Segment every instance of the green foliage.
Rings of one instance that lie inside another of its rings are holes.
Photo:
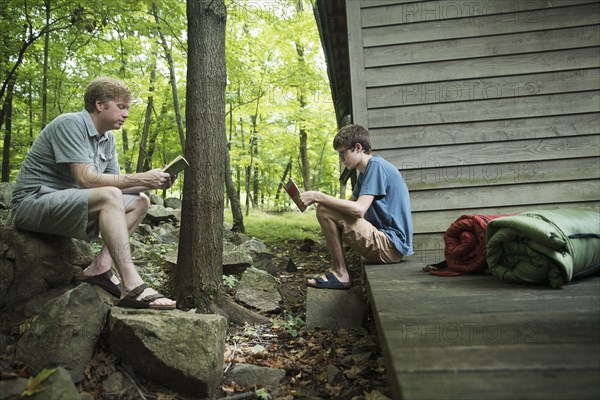
[[[238,282],[238,279],[233,275],[223,275],[223,284],[227,287],[231,289],[234,289],[236,286]]]
[[[258,399],[265,400],[270,400],[271,398],[270,394],[269,393],[265,388],[262,388],[255,391],[255,394]]]
[[[30,329],[32,322],[34,322],[37,317],[37,316],[31,317],[33,318],[23,320],[19,326],[19,335],[23,335],[25,333]]]
[[[45,390],[42,384],[49,376],[56,372],[56,369],[43,369],[37,376],[29,378],[26,389],[21,393],[21,397],[30,397],[35,395]]]
[[[284,321],[278,320],[273,320],[273,324],[277,327],[282,329],[289,333],[292,337],[296,337],[305,325],[305,321],[300,318],[295,316],[290,312],[286,310],[284,313]]]
[[[185,116],[187,52],[186,2],[182,0],[125,0],[99,1],[54,0],[47,3],[50,7],[48,21],[44,0],[4,0],[0,12],[0,33],[3,45],[0,49],[0,78],[4,89],[10,77],[16,78],[14,94],[10,158],[11,180],[14,180],[27,151],[42,127],[43,79],[47,78],[46,124],[63,112],[80,111],[83,107],[83,91],[89,81],[100,74],[121,78],[133,89],[135,100],[123,130],[116,132],[120,165],[124,171],[131,172],[136,166],[149,96],[153,97],[152,120],[146,150],[151,168],[164,166],[170,159],[182,153],[170,80],[168,58],[172,58],[181,111],[180,115]],[[331,144],[336,124],[323,53],[311,4],[308,0],[257,1],[253,0],[226,0],[228,19],[226,27],[227,94],[227,137],[230,144],[231,173],[242,200],[250,193],[257,206],[268,209],[289,208],[291,204],[279,193],[279,200],[274,200],[287,163],[292,160],[291,175],[302,185],[299,149],[299,134],[301,129],[308,134],[307,153],[310,161],[309,172],[312,187],[335,195],[338,189],[339,162]],[[182,191],[183,175],[166,195],[179,197]],[[150,70],[156,63],[157,79],[150,85]],[[48,68],[45,74],[43,66],[45,49],[48,53]],[[49,32],[47,50],[44,42],[45,32]],[[0,102],[6,95],[3,90]]]

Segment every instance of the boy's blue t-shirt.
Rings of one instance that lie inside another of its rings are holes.
[[[370,160],[364,173],[359,174],[352,196],[357,199],[361,195],[370,195],[374,196],[373,202],[363,217],[390,239],[401,253],[407,256],[413,254],[412,235],[413,233],[409,192],[407,186],[398,169],[380,156],[374,155]]]

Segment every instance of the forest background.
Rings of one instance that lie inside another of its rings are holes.
[[[43,127],[61,113],[83,110],[83,93],[87,84],[96,76],[112,76],[123,80],[133,90],[135,98],[126,125],[115,134],[118,144],[119,161],[123,172],[130,173],[163,166],[185,149],[186,130],[185,111],[186,104],[187,32],[186,3],[182,0],[86,0],[0,0],[0,33],[2,44],[0,54],[1,102],[0,127],[4,134],[2,158],[2,182],[14,181],[26,152]],[[305,189],[319,189],[334,195],[339,192],[339,164],[337,155],[331,148],[336,122],[324,58],[311,2],[307,0],[227,0],[226,49],[227,80],[225,114],[230,163],[227,169],[236,193],[247,213],[250,208],[285,209],[293,205],[286,195],[281,195],[281,181],[291,176]],[[166,195],[181,198],[183,179],[179,179]]]

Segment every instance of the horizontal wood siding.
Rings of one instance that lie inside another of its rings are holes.
[[[466,213],[516,213],[534,209],[579,208],[600,211],[600,2],[595,0],[483,0],[455,1],[347,0],[351,61],[354,122],[366,125],[371,132],[374,150],[400,168],[410,189],[417,257],[443,257],[443,232],[456,219]]]

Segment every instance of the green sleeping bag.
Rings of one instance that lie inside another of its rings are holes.
[[[509,216],[496,219],[489,223],[487,229],[487,262],[489,271],[494,275],[506,281],[534,284],[550,284],[553,288],[558,288],[577,278],[594,273],[600,269],[600,213],[593,211],[559,209],[526,212],[516,216]]]

